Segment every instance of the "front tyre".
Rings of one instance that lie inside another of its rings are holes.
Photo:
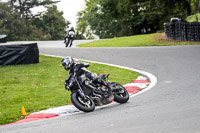
[[[80,110],[86,112],[92,112],[95,108],[95,104],[93,100],[88,96],[87,95],[85,100],[82,98],[75,92],[76,93],[71,94],[71,100],[74,106]]]
[[[70,39],[69,46],[70,48],[72,45],[72,39]]]
[[[126,103],[129,99],[129,94],[127,90],[121,85],[119,83],[111,82],[111,84],[114,94],[114,101],[118,102],[119,103]]]
[[[65,44],[65,47],[68,47],[68,43],[69,45],[68,40]]]

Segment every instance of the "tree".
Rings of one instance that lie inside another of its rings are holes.
[[[191,14],[191,4],[186,0],[150,0],[152,1],[146,0],[86,0],[86,7],[84,11],[82,11],[82,17],[79,17],[78,25],[82,25],[83,21],[87,23],[93,32],[102,38],[105,38],[134,35],[137,34],[152,33],[163,29],[163,23],[167,22],[173,17],[178,17],[184,20],[188,14]]]
[[[54,40],[63,39],[66,33],[66,28],[69,27],[70,22],[69,21],[65,21],[65,20],[63,16],[63,12],[61,10],[61,12],[57,10],[57,6],[56,5],[52,5],[54,6],[48,8],[47,12],[41,17],[43,18],[41,18],[43,22],[42,23],[44,24],[41,24],[43,29],[43,31],[46,35],[47,34],[51,35],[51,40]]]
[[[77,31],[76,34],[76,38],[79,39],[94,39],[93,33],[90,29],[88,22],[85,20],[83,15],[85,14],[83,12],[79,12],[77,16],[78,16],[78,24],[76,30]]]
[[[5,3],[0,1],[0,34],[5,34],[9,37],[8,38],[9,41],[14,40],[19,40],[17,41],[24,40],[44,40],[53,39],[51,40],[63,39],[65,35],[66,30],[65,32],[66,27],[70,24],[70,22],[65,20],[62,15],[63,15],[63,12],[58,11],[56,6],[51,6],[47,7],[48,9],[44,14],[43,16],[42,14],[32,17],[30,17],[26,23],[24,16],[23,18],[23,14],[20,13],[20,10],[18,10],[9,3]],[[24,2],[28,2],[28,0],[27,1]],[[26,7],[28,6],[23,6]]]
[[[191,8],[193,13],[191,13],[193,14],[197,17],[196,18],[197,23],[198,21],[197,13],[200,13],[200,0],[188,0],[189,4],[190,2]],[[189,15],[188,14],[188,16],[189,16]],[[191,14],[190,14],[190,15],[191,15]]]
[[[25,36],[23,34],[25,30],[25,28],[24,24],[21,20],[20,18],[20,14],[17,12],[12,12],[12,10],[11,6],[10,6],[6,3],[0,3],[0,27],[1,31],[0,29],[0,34],[5,34],[7,35],[9,40],[25,40]]]
[[[9,2],[15,12],[19,12],[21,16],[22,19],[25,23],[26,32],[25,32],[28,36],[30,33],[29,27],[30,28],[28,23],[30,22],[28,21],[36,16],[32,14],[31,9],[33,9],[35,7],[42,6],[47,7],[52,5],[53,4],[57,3],[59,1],[45,0],[9,0]]]
[[[60,1],[58,0],[59,1],[45,0],[9,0],[10,5],[12,6],[14,10],[19,12],[20,13],[22,18],[27,19],[33,18],[31,17],[34,16],[31,11],[32,8],[41,6],[48,7]]]

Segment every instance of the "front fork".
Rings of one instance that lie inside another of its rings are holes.
[[[76,77],[75,80],[79,88],[77,91],[77,92],[82,99],[86,100],[87,99],[78,81]]]

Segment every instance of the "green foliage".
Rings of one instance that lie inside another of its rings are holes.
[[[197,19],[195,18],[198,18],[198,22],[200,22],[200,13],[197,13],[199,14],[189,16],[187,17],[187,21],[190,22],[196,22]]]
[[[150,0],[152,1],[146,0],[90,0],[86,0],[86,6],[85,10],[80,12],[79,17],[78,25],[81,27],[89,27],[93,33],[97,35],[101,38],[110,38],[124,36],[128,36],[138,34],[150,33],[154,33],[159,30],[163,30],[163,23],[169,22],[170,18],[174,17],[178,17],[184,20],[187,16],[187,15],[192,13],[192,2],[187,0]],[[81,28],[77,29],[83,34]],[[86,22],[87,26],[84,25]]]
[[[76,39],[94,39],[93,32],[92,32],[88,23],[84,18],[85,18],[84,15],[84,11],[82,12],[80,12],[77,14],[78,18],[78,22],[77,22],[78,24],[76,30],[77,30]]]
[[[21,15],[22,18],[25,19],[26,22],[34,16],[31,11],[31,9],[35,8],[33,7],[43,6],[47,7],[51,6],[51,5],[56,3],[60,1],[44,0],[8,0],[14,11],[18,11]]]
[[[23,21],[20,18],[20,14],[17,12],[11,12],[12,8],[8,5],[5,3],[0,3],[0,19],[1,17],[0,22],[0,34],[6,34],[11,40],[15,39],[15,38],[14,34],[18,34],[20,37],[20,39],[24,37],[22,35],[21,33],[25,32],[25,29]],[[19,27],[21,28],[18,28]]]
[[[50,34],[51,36],[51,40],[54,40],[63,39],[66,33],[66,28],[69,24],[69,22],[67,23],[62,15],[63,15],[63,14],[62,10],[60,13],[57,9],[57,6],[54,5],[54,6],[48,8],[47,12],[42,16],[42,18],[44,25],[43,24],[44,28],[43,30],[45,34]]]
[[[68,75],[67,70],[66,72],[60,63],[61,58],[48,57],[44,56],[40,56],[40,63],[36,64],[24,65],[2,66],[0,68],[1,77],[0,84],[1,84],[0,89],[0,125],[8,123],[11,123],[24,118],[21,114],[21,110],[22,106],[24,106],[28,115],[34,112],[38,112],[38,111],[54,107],[65,105],[71,103],[70,96],[70,92],[64,89],[64,82]],[[136,79],[139,74],[135,72],[129,70],[116,68],[117,67],[112,67],[105,65],[90,63],[89,70],[98,74],[105,73],[111,73],[110,80],[113,81],[118,82],[122,84],[126,84]]]
[[[9,0],[9,2],[1,2],[0,0],[0,34],[6,34],[8,37],[8,41],[32,40],[50,40],[48,39],[54,40],[63,39],[65,35],[65,30],[68,26],[70,23],[63,18],[63,12],[59,12],[54,4],[58,2],[59,1],[45,0],[33,0],[35,1],[29,0],[22,1],[20,0]],[[32,14],[31,9],[38,6],[43,6],[47,8],[46,12],[36,14]]]

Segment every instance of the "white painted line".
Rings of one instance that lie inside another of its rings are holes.
[[[46,110],[44,110],[37,112],[32,113],[32,114],[45,113],[51,113],[61,115],[67,115],[71,113],[79,112],[81,110],[79,110],[73,105],[67,105],[58,107],[52,108],[50,108]]]
[[[125,86],[123,87],[132,86],[136,86],[142,89],[146,88],[148,85],[149,84],[143,83],[130,83],[122,86]]]
[[[146,77],[142,76],[140,76],[135,80],[146,80]]]

